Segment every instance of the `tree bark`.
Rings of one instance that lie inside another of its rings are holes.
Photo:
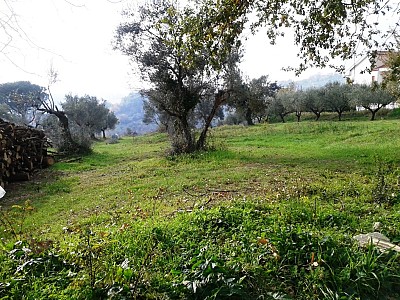
[[[53,111],[52,113],[50,112],[48,113],[54,114],[58,119],[61,126],[63,139],[65,142],[66,146],[66,150],[69,151],[76,147],[77,146],[75,142],[73,141],[69,128],[69,121],[67,117],[64,112],[58,111]]]
[[[377,105],[379,106],[375,109],[373,109],[369,107],[363,107],[366,109],[370,111],[371,112],[371,116],[370,121],[374,121],[376,116],[376,113],[383,107],[385,106],[381,106]]]
[[[247,108],[246,111],[245,117],[248,125],[251,126],[255,125],[252,119],[252,112],[250,108]]]
[[[205,149],[205,145],[207,133],[213,119],[217,111],[222,104],[229,96],[229,92],[219,92],[215,97],[215,99],[213,107],[211,111],[206,120],[205,124],[198,140],[196,144],[196,150],[201,150]]]
[[[369,120],[374,121],[375,119],[375,115],[376,117],[377,110],[370,110],[371,114],[371,119]]]
[[[60,150],[68,152],[75,152],[80,150],[78,144],[73,141],[72,136],[70,132],[69,125],[69,121],[65,113],[65,112],[62,111],[45,108],[40,108],[39,111],[43,111],[43,112],[54,115],[58,118],[61,129],[61,137],[63,141],[64,146]]]
[[[299,124],[301,117],[301,112],[296,112],[297,121]]]
[[[337,111],[339,120],[340,122],[342,119],[342,115],[343,111],[339,110]]]
[[[179,118],[184,136],[185,142],[185,149],[176,149],[180,151],[181,152],[182,151],[186,153],[190,153],[194,151],[195,150],[195,146],[193,140],[192,132],[189,125],[187,118],[187,116],[183,116]]]

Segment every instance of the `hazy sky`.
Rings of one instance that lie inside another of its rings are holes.
[[[0,83],[27,80],[40,85],[47,86],[48,78],[48,71],[52,65],[59,74],[59,82],[52,86],[53,95],[61,101],[66,93],[82,95],[87,94],[113,102],[117,102],[132,91],[138,91],[143,85],[131,71],[128,58],[117,51],[112,50],[111,42],[116,28],[121,20],[121,10],[131,1],[123,0],[42,0],[37,1],[27,0],[0,0],[0,12],[10,12],[10,7],[14,10],[18,24],[14,22],[14,26],[18,26],[21,36],[16,36],[0,55]],[[281,80],[296,79],[293,73],[284,72],[280,69],[289,65],[297,65],[296,50],[290,38],[280,39],[277,46],[270,46],[265,35],[261,32],[255,36],[248,35],[245,54],[242,66],[243,72],[251,78],[268,75],[271,80]],[[322,71],[312,70],[301,76],[306,77],[317,72],[327,73],[332,71],[326,70]],[[0,41],[4,43],[8,38],[0,31]]]

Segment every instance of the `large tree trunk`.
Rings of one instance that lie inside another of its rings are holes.
[[[371,114],[371,119],[369,120],[374,121],[375,119],[375,117],[378,110],[370,110]]]
[[[255,125],[252,119],[252,112],[250,108],[247,108],[246,110],[245,117],[248,125],[251,126]]]
[[[343,111],[339,110],[337,111],[339,120],[340,122],[342,119],[342,115]]]
[[[61,126],[62,134],[62,138],[64,142],[65,146],[63,148],[68,152],[73,151],[71,150],[76,149],[77,145],[73,140],[70,132],[69,125],[69,121],[67,117],[64,112],[60,111],[54,111],[50,114],[54,114],[58,119]]]
[[[217,111],[222,104],[223,102],[227,100],[229,96],[229,92],[224,92],[220,91],[220,92],[216,94],[214,104],[212,109],[206,120],[205,124],[202,131],[196,144],[196,150],[201,150],[205,149],[206,143],[206,138],[208,130],[215,115]]]
[[[296,112],[297,122],[300,122],[301,116],[301,112]]]
[[[55,110],[47,108],[42,108],[37,110],[42,111],[49,114],[55,115],[58,119],[61,129],[61,136],[63,143],[62,141],[63,144],[60,150],[69,153],[78,152],[81,150],[79,146],[76,142],[73,141],[71,133],[69,127],[69,121],[64,111]]]
[[[194,151],[195,151],[195,147],[193,139],[192,131],[188,122],[187,117],[188,116],[184,116],[179,118],[182,128],[182,130],[185,141],[184,149],[175,149],[179,151],[179,152],[190,153]]]

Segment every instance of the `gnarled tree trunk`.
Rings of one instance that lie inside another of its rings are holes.
[[[205,145],[207,133],[213,119],[217,111],[222,104],[223,103],[228,99],[229,95],[229,91],[223,92],[225,91],[220,91],[215,95],[215,99],[212,110],[211,111],[207,118],[204,126],[202,131],[196,144],[196,150],[201,150],[205,149]]]

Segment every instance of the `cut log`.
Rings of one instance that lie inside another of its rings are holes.
[[[55,163],[53,158],[47,154],[47,148],[51,146],[43,131],[38,130],[22,126],[18,126],[0,119],[0,184],[3,185],[10,181],[21,180],[29,180],[34,170],[49,166]]]
[[[43,165],[46,166],[51,166],[55,164],[55,160],[54,157],[50,156],[45,156],[43,159]]]

